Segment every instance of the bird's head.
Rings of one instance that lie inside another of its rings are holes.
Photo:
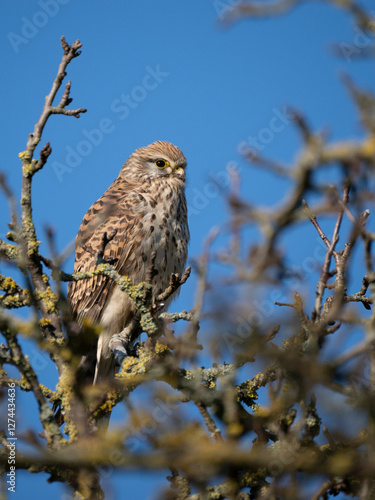
[[[150,178],[155,178],[168,177],[184,183],[186,178],[185,169],[187,165],[186,159],[182,152],[179,148],[168,142],[164,141],[157,141],[147,146],[138,148],[129,158],[124,165],[123,169],[126,171],[125,176],[130,171],[136,175],[146,176]]]

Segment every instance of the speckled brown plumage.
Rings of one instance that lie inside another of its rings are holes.
[[[153,281],[155,295],[167,287],[171,273],[183,273],[186,264],[189,235],[187,220],[187,208],[184,190],[186,160],[180,149],[168,142],[158,141],[148,146],[137,149],[124,164],[118,177],[102,196],[91,207],[83,218],[77,237],[74,272],[89,271],[95,268],[95,257],[93,253],[99,251],[104,233],[109,234],[116,230],[115,235],[105,248],[104,256],[106,260],[113,259],[115,267],[120,274],[129,277],[135,285],[144,280],[152,251],[156,252],[155,266],[158,272]],[[126,293],[120,291],[116,285],[103,276],[97,276],[90,279],[70,283],[68,297],[75,315],[81,323],[85,318],[103,325],[104,330],[99,337],[94,381],[107,376],[114,372],[113,357],[108,345],[112,335],[119,333],[130,323],[134,313],[132,304]],[[161,161],[170,163],[165,168],[158,168],[157,163],[162,165]]]

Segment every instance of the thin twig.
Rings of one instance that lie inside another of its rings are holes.
[[[163,302],[165,301],[186,282],[189,277],[191,273],[191,267],[189,266],[183,274],[181,278],[179,277],[178,273],[173,273],[170,278],[169,286],[162,293],[157,296],[156,301],[159,302]]]

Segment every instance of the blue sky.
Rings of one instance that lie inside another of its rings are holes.
[[[314,128],[329,130],[331,139],[362,137],[363,133],[354,107],[340,78],[340,73],[347,72],[361,85],[369,88],[374,76],[374,67],[363,61],[333,57],[332,45],[345,43],[359,50],[370,42],[369,36],[353,31],[353,22],[346,13],[320,3],[307,3],[284,16],[265,20],[245,20],[228,27],[220,23],[221,6],[234,4],[209,0],[114,1],[20,0],[0,3],[0,61],[3,75],[0,81],[2,119],[0,126],[2,145],[0,165],[15,193],[19,193],[21,165],[17,155],[25,148],[27,138],[40,114],[45,96],[49,91],[61,57],[60,36],[64,35],[69,44],[78,38],[83,42],[82,55],[68,66],[68,77],[72,82],[73,107],[85,107],[89,111],[79,119],[57,116],[51,118],[44,132],[42,142],[51,141],[53,152],[44,169],[36,176],[34,184],[34,214],[40,239],[44,240],[44,229],[47,224],[55,228],[58,248],[62,250],[74,239],[84,213],[117,176],[122,164],[134,149],[159,139],[171,141],[181,148],[188,160],[188,199],[191,235],[190,257],[199,256],[204,239],[213,226],[221,226],[228,218],[225,196],[228,180],[227,166],[235,162],[243,178],[242,195],[257,204],[273,205],[282,199],[288,184],[244,163],[238,151],[240,143],[256,140],[264,155],[291,163],[300,144],[298,135],[285,113],[285,106],[290,105],[304,113]],[[163,484],[163,475],[140,475],[131,473],[116,479],[113,499],[118,497],[120,486],[128,488],[134,499],[151,498],[154,484]],[[62,496],[60,485],[47,486],[44,479],[19,473],[17,499],[31,491]],[[173,306],[176,311],[192,307],[195,281],[193,276]],[[4,236],[8,219],[6,204],[0,199],[0,235]],[[291,264],[300,267],[306,254],[302,245],[296,245]],[[316,236],[307,225],[305,230],[316,246]],[[51,376],[41,361],[41,377]],[[73,266],[72,257],[64,266],[68,272]]]

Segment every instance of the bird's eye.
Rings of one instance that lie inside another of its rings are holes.
[[[166,160],[162,159],[158,159],[154,162],[157,167],[161,169],[167,168],[169,166],[169,162]]]

